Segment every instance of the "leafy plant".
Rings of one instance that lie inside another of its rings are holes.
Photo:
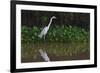
[[[49,42],[89,42],[89,36],[90,38],[89,34],[90,35],[89,31],[86,31],[85,29],[75,26],[69,26],[71,25],[65,26],[66,25],[58,26],[58,25],[54,27],[52,25],[47,33],[45,42],[46,41]],[[40,27],[37,27],[35,26],[32,28],[26,26],[22,26],[22,27],[21,31],[22,29],[21,34],[21,39],[23,43],[32,42],[36,43],[39,42],[43,42],[43,39],[40,39],[38,36],[42,30]]]

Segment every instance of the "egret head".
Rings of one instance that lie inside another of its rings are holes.
[[[56,17],[54,16],[52,16],[52,19],[56,19]]]

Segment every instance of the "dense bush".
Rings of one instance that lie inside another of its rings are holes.
[[[85,29],[77,27],[78,26],[69,26],[71,25],[67,26],[64,25],[60,26],[51,26],[48,32],[47,31],[46,40],[45,41],[50,42],[78,42],[76,41],[80,42],[84,42],[87,41],[85,42],[89,41],[89,35],[90,35],[89,31],[85,31]],[[40,39],[38,36],[42,30],[44,28],[37,27],[35,26],[32,28],[26,26],[22,26],[21,33],[21,39],[23,43],[25,42],[29,43],[27,42],[35,42],[33,43],[42,42],[43,40],[44,39]]]

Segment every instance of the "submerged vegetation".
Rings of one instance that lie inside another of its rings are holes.
[[[89,31],[85,31],[85,29],[74,26],[69,26],[71,25],[67,26],[63,25],[64,26],[60,26],[50,27],[50,28],[46,36],[46,40],[44,41],[51,42],[88,42],[89,40],[89,34],[90,36]],[[21,31],[22,29],[21,35],[22,33],[21,38],[23,39],[21,39],[23,43],[29,43],[34,42],[32,43],[42,42],[43,40],[44,39],[40,39],[38,36],[42,30],[43,29],[35,26],[32,28],[26,26],[22,26],[22,27]]]

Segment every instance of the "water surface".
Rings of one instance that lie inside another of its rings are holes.
[[[66,43],[58,43],[52,42],[54,43],[22,43],[21,46],[21,61],[22,63],[33,62],[44,62],[44,61],[40,55],[39,51],[37,50],[42,49],[47,52],[48,55],[51,61],[63,61],[67,60],[65,61],[70,60],[83,60],[90,59],[90,47],[88,42],[80,42]]]

